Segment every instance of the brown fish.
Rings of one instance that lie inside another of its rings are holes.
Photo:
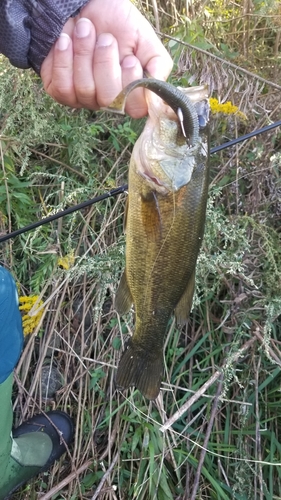
[[[133,82],[117,97],[110,109],[123,111],[127,95],[130,91],[139,86],[145,87],[149,116],[143,131],[133,149],[129,170],[129,190],[126,217],[126,267],[116,295],[115,307],[120,315],[126,314],[134,303],[135,310],[135,331],[132,338],[127,342],[119,364],[116,379],[116,385],[120,390],[134,385],[147,399],[155,399],[159,394],[163,369],[163,345],[168,322],[174,310],[178,324],[187,322],[192,303],[194,290],[196,261],[203,238],[208,189],[209,167],[208,113],[209,111],[206,87],[196,87],[186,90],[189,96],[168,83],[149,78]]]

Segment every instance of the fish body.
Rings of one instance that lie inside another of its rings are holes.
[[[135,308],[135,332],[126,345],[119,364],[116,379],[117,387],[122,389],[135,385],[146,398],[155,399],[159,393],[163,371],[163,346],[168,322],[174,310],[179,324],[187,321],[192,304],[194,289],[196,261],[203,238],[209,175],[209,149],[207,125],[200,130],[199,120],[200,114],[206,118],[207,107],[206,90],[194,104],[182,93],[177,91],[177,98],[180,102],[174,103],[173,88],[170,84],[165,96],[166,104],[157,96],[146,89],[148,104],[149,116],[143,132],[134,146],[129,169],[129,180],[128,203],[126,217],[126,267],[116,295],[115,307],[121,315],[129,311],[133,303]],[[185,122],[183,130],[182,114],[185,118],[189,112],[191,117],[189,123]],[[158,85],[169,85],[161,81]],[[173,106],[174,111],[169,106]]]

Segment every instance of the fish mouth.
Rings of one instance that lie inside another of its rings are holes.
[[[153,190],[163,195],[165,195],[172,190],[172,184],[170,178],[161,170],[161,175],[159,175],[159,158],[155,157],[154,158],[148,157],[147,153],[146,148],[142,148],[140,143],[140,147],[137,149],[138,158],[136,158],[137,172],[147,183]],[[150,145],[151,149],[153,149],[151,143]],[[144,142],[147,147],[146,140]],[[157,164],[156,168],[153,167]]]
[[[169,106],[162,104],[162,117],[155,113],[160,109],[151,106],[149,111],[153,110],[146,124],[146,127],[137,142],[134,151],[134,159],[137,174],[141,176],[150,188],[162,195],[177,191],[184,185],[190,181],[195,165],[195,159],[198,149],[201,145],[201,140],[200,138],[195,146],[189,147],[185,140],[180,144],[175,143],[179,133],[179,125],[170,119],[170,112],[167,118],[166,110]]]

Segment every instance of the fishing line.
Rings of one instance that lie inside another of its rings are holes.
[[[60,218],[64,216],[92,205],[98,202],[108,198],[116,196],[128,190],[128,185],[126,184],[101,195],[76,205],[52,215],[26,226],[0,237],[0,244],[19,235],[51,222]],[[210,149],[210,154],[216,153],[232,146],[256,136],[271,130],[277,127],[281,126],[281,120],[280,120],[269,125],[256,130],[232,140],[223,144]]]

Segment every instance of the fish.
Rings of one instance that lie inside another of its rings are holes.
[[[128,179],[128,194],[125,221],[126,245],[125,268],[115,296],[115,309],[122,317],[134,304],[135,316],[135,326],[133,335],[126,343],[120,360],[115,379],[117,389],[122,390],[134,386],[149,400],[155,400],[159,394],[164,370],[164,360],[163,347],[169,320],[174,312],[178,325],[187,323],[192,304],[194,292],[196,263],[204,232],[209,180],[209,111],[208,88],[204,86],[180,89],[166,82],[150,78],[142,78],[128,85],[117,97],[109,107],[112,111],[124,113],[126,98],[131,91],[138,87],[144,87],[148,108],[148,117],[143,131],[134,146],[130,161]]]

